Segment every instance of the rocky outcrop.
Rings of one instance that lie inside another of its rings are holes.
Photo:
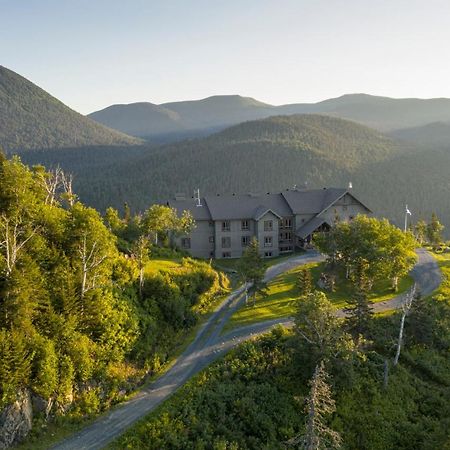
[[[17,443],[21,442],[28,434],[32,427],[32,420],[33,416],[32,409],[32,404],[30,394],[28,390],[19,391],[16,401],[12,404],[7,406],[0,414],[0,449],[6,449]]]

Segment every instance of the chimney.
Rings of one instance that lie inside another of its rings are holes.
[[[350,181],[348,185],[348,189],[351,190],[353,186],[352,187],[352,182]]]

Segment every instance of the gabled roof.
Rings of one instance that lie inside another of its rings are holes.
[[[299,238],[304,239],[311,234],[318,228],[325,223],[329,225],[330,225],[324,218],[317,216],[316,216],[300,227],[296,230],[296,234]]]
[[[323,188],[325,189],[303,190],[288,190],[281,193],[292,210],[294,214],[318,214],[324,211],[328,207],[330,206],[340,198],[347,193],[347,189],[333,188]]]
[[[195,220],[243,220],[248,219],[259,220],[265,213],[269,211],[279,218],[300,214],[308,214],[319,215],[329,208],[346,194],[352,197],[370,212],[368,208],[352,195],[347,189],[335,188],[326,188],[310,190],[288,190],[275,194],[252,194],[208,196],[201,199],[201,206],[197,206],[194,198],[172,200],[166,203],[175,208],[180,215],[185,210],[190,210]]]
[[[259,220],[265,215],[270,212],[271,213],[280,219],[282,219],[282,216],[281,216],[271,209],[266,207],[267,206],[260,205],[256,210],[253,216],[253,219],[257,221]]]
[[[282,195],[278,194],[263,194],[259,195],[251,194],[232,195],[206,196],[205,199],[211,214],[212,220],[222,220],[255,219],[256,216],[269,210],[279,217],[291,216],[292,212]]]

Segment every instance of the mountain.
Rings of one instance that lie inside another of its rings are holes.
[[[102,124],[120,131],[127,134],[140,137],[147,137],[160,134],[175,132],[182,132],[185,128],[181,122],[180,114],[165,107],[146,102],[139,103],[113,105],[99,111],[92,113],[88,117]]]
[[[445,148],[450,148],[450,122],[436,122],[421,126],[394,130],[388,134],[394,138],[416,143],[415,144],[423,146],[429,146]]]
[[[73,154],[47,153],[26,158],[27,162],[57,163],[76,173],[77,189],[83,200],[103,209],[110,204],[120,208],[125,200],[136,210],[146,208],[149,204],[169,198],[176,192],[192,192],[196,187],[206,194],[275,190],[279,190],[308,182],[310,186],[347,185],[356,171],[373,164],[407,153],[408,149],[376,131],[349,121],[320,115],[295,115],[274,117],[242,123],[205,138],[193,140],[162,146],[128,159],[124,159],[117,165],[112,157],[102,162],[100,155],[97,163],[90,161],[88,165],[82,158],[75,158]]]
[[[138,139],[108,128],[74,111],[28,80],[7,68],[0,66],[0,146],[9,151],[51,148],[60,148],[102,145],[114,146],[119,145],[135,145],[141,143]]]
[[[215,96],[200,100],[176,102],[154,105],[150,103],[136,103],[128,105],[114,105],[103,110],[92,113],[89,117],[112,128],[137,136],[150,138],[165,135],[163,141],[173,141],[185,137],[194,137],[212,133],[238,123],[278,115],[307,114],[323,114],[346,119],[386,132],[402,128],[416,127],[439,121],[450,122],[450,99],[441,98],[435,99],[399,99],[361,94],[349,94],[316,103],[301,103],[276,106],[260,102],[254,99],[237,95]]]
[[[143,210],[153,203],[172,198],[175,192],[191,193],[198,187],[202,195],[254,192],[278,192],[294,185],[301,186],[306,183],[311,188],[329,186],[346,187],[351,180],[356,193],[378,216],[387,217],[402,227],[406,202],[413,213],[413,220],[428,218],[434,210],[450,229],[450,184],[448,180],[450,169],[450,151],[441,148],[421,147],[389,137],[377,131],[353,122],[329,116],[306,114],[304,115],[278,116],[239,124],[204,138],[180,142],[126,154],[119,150],[113,153],[107,148],[97,152],[49,151],[22,155],[29,164],[42,163],[48,166],[58,164],[75,174],[74,186],[83,201],[103,210],[110,205],[120,209],[125,201],[136,211]]]
[[[333,99],[326,100],[315,104],[298,104],[286,105],[279,107],[279,114],[306,113],[317,113],[330,115],[355,121],[376,129],[383,131],[419,126],[438,121],[450,121],[450,99],[442,98],[427,99],[407,98],[400,99],[362,94],[349,94]]]
[[[196,137],[211,133],[230,125],[245,121],[269,116],[271,111],[274,107],[250,98],[237,95],[214,96],[195,101],[185,101],[168,103],[157,105],[148,102],[123,105],[113,105],[102,110],[89,114],[88,117],[111,128],[136,136],[146,138],[152,141],[167,141],[180,140],[184,138]]]

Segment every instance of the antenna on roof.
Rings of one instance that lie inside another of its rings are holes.
[[[348,185],[348,189],[352,189],[353,185],[352,187],[352,182],[350,181]]]
[[[197,190],[194,190],[194,198],[197,207],[201,207],[202,206],[200,197],[200,193],[199,189],[195,189]]]

